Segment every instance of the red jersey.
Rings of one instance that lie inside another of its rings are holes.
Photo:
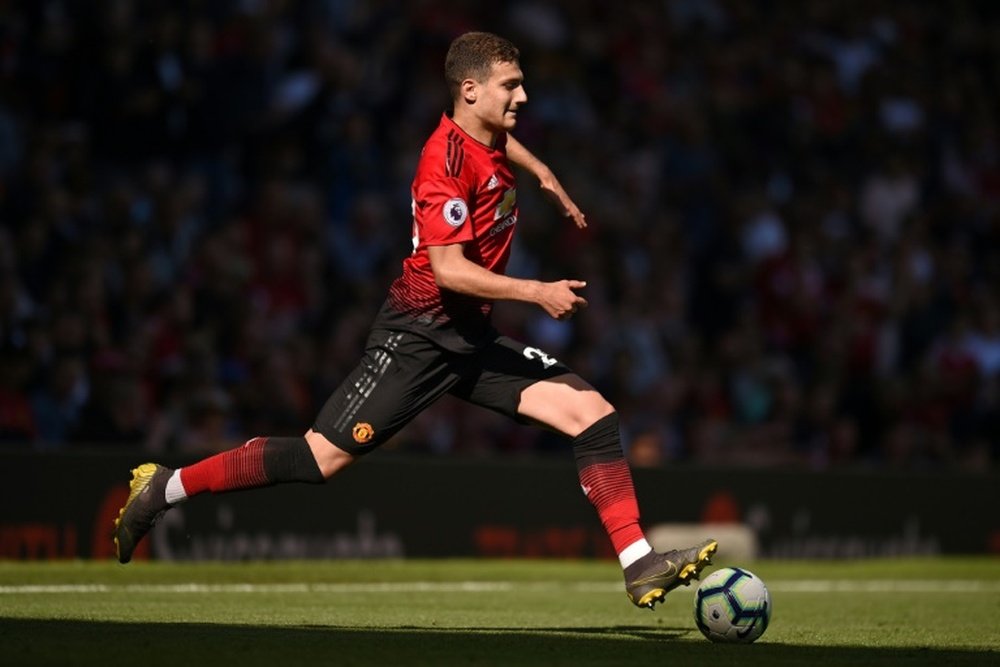
[[[440,123],[423,148],[411,188],[413,221],[412,232],[413,253],[403,261],[402,275],[393,282],[380,318],[391,327],[412,330],[432,338],[446,348],[462,351],[483,344],[492,337],[491,314],[493,303],[442,289],[436,285],[427,250],[429,246],[463,243],[466,259],[501,275],[507,266],[518,215],[515,180],[506,155],[506,134],[499,135],[494,147],[485,146],[466,133],[445,114]]]

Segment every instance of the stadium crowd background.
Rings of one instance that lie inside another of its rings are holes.
[[[990,469],[1000,462],[1000,7],[992,2],[755,2],[696,0],[622,3],[530,0],[496,3],[427,0],[223,1],[0,1],[0,448],[68,451],[92,444],[195,455],[225,449],[258,434],[300,434],[356,359],[369,323],[410,244],[409,187],[420,146],[448,104],[441,63],[450,39],[468,29],[486,29],[509,37],[521,47],[529,104],[515,133],[553,168],[591,222],[583,234],[564,222],[524,174],[519,189],[521,213],[513,273],[545,279],[585,278],[590,308],[567,324],[549,320],[541,310],[506,303],[497,310],[498,327],[563,359],[619,406],[631,462],[651,466],[683,462],[766,466]],[[552,452],[567,447],[561,440],[445,398],[398,436],[389,449],[483,455]]]

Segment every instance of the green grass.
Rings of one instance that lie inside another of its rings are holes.
[[[700,635],[692,620],[693,587],[676,591],[654,612],[636,609],[626,600],[615,563],[576,561],[349,561],[192,564],[79,562],[35,563],[0,562],[0,665],[226,665],[281,667],[311,664],[350,665],[617,665],[642,664],[734,666],[773,665],[1000,665],[1000,559],[884,560],[828,563],[763,561],[747,566],[769,583],[775,610],[771,626],[757,644],[732,646],[711,644]]]

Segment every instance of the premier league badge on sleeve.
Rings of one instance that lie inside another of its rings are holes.
[[[468,207],[465,201],[460,198],[452,198],[445,203],[443,209],[443,216],[448,225],[455,227],[460,227],[466,220],[468,216]]]

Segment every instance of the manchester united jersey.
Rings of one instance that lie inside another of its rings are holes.
[[[423,148],[411,189],[413,221],[412,230],[413,253],[403,262],[402,275],[393,282],[380,318],[392,327],[409,329],[430,337],[443,346],[458,351],[477,347],[493,336],[490,320],[492,302],[441,289],[435,282],[427,248],[434,245],[464,244],[464,255],[471,261],[495,273],[503,273],[508,262],[517,215],[515,180],[506,156],[506,134],[501,134],[492,148],[469,136],[445,114]]]

